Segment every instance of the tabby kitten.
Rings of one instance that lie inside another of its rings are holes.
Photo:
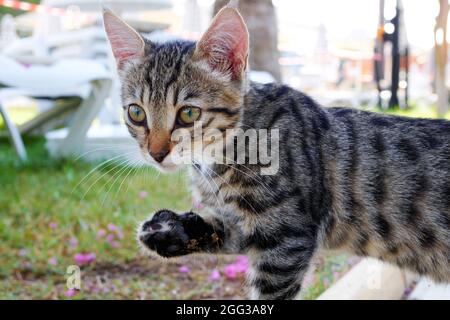
[[[173,159],[177,143],[171,137],[174,131],[181,128],[190,132],[192,140],[212,144],[224,141],[226,146],[235,142],[227,137],[228,128],[276,129],[279,133],[279,170],[273,175],[260,175],[261,163],[206,164],[195,160],[190,167],[194,192],[205,206],[201,215],[190,211],[181,215],[162,209],[141,225],[138,237],[144,247],[162,257],[174,257],[197,252],[247,254],[251,262],[248,283],[251,297],[258,299],[293,299],[300,291],[302,279],[314,255],[324,249],[342,249],[361,256],[372,256],[442,282],[450,282],[450,123],[443,120],[410,119],[341,108],[322,108],[306,95],[284,85],[272,84],[260,85],[246,81],[246,74],[249,43],[246,26],[237,10],[229,6],[221,10],[198,43],[184,41],[159,44],[148,41],[110,12],[104,12],[104,23],[117,63],[121,79],[124,116],[127,127],[140,146],[142,155],[150,164],[163,171],[171,171],[180,167]],[[214,128],[222,132],[222,139],[213,140],[194,134],[195,123],[200,123],[203,129]]]

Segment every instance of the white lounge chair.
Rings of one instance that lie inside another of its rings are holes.
[[[77,153],[81,148],[87,131],[109,94],[111,86],[111,76],[109,71],[101,64],[91,60],[73,59],[66,59],[58,61],[51,65],[39,65],[25,66],[10,58],[0,55],[0,84],[7,88],[0,88],[0,113],[4,118],[7,129],[11,135],[14,146],[18,154],[22,159],[26,159],[26,152],[20,135],[20,131],[11,120],[2,101],[12,96],[27,96],[37,98],[43,97],[48,98],[71,97],[76,96],[83,99],[77,109],[69,126],[68,134],[59,146],[58,155],[63,156],[69,156]],[[47,111],[48,114],[55,113],[54,109]]]

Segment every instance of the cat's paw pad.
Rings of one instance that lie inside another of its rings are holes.
[[[189,242],[189,237],[184,228],[181,216],[169,210],[161,210],[154,214],[152,218],[142,224],[138,232],[138,238],[145,248],[155,252],[159,255],[165,257],[172,257],[186,254],[187,247]]]

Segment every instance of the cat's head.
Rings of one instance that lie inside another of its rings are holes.
[[[231,7],[225,7],[218,13],[205,33],[197,43],[184,41],[158,44],[143,38],[132,28],[109,11],[104,11],[104,24],[118,68],[119,75],[122,83],[122,97],[125,122],[132,136],[137,140],[143,156],[146,161],[162,171],[173,171],[181,166],[178,146],[180,139],[174,138],[180,130],[190,133],[190,142],[186,143],[184,134],[183,150],[198,154],[198,147],[219,143],[219,137],[210,138],[218,132],[224,135],[226,129],[234,128],[238,122],[246,87],[246,73],[249,43],[246,25],[237,10]],[[201,128],[203,134],[195,135],[193,130]],[[202,140],[203,144],[193,142]]]

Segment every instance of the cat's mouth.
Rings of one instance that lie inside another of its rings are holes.
[[[180,169],[181,167],[180,165],[171,163],[170,162],[166,163],[162,162],[163,163],[158,163],[158,162],[151,160],[153,161],[147,161],[148,164],[153,167],[164,173],[167,173],[174,172]]]
[[[145,152],[141,150],[141,153],[145,163],[151,166],[164,173],[167,173],[174,172],[178,170],[182,167],[180,164],[174,163],[170,160],[170,154],[163,160],[165,161],[159,162],[155,161],[152,157]]]
[[[171,164],[155,164],[157,165],[153,165],[158,169],[163,172],[173,172],[177,171],[180,167],[179,165]]]

